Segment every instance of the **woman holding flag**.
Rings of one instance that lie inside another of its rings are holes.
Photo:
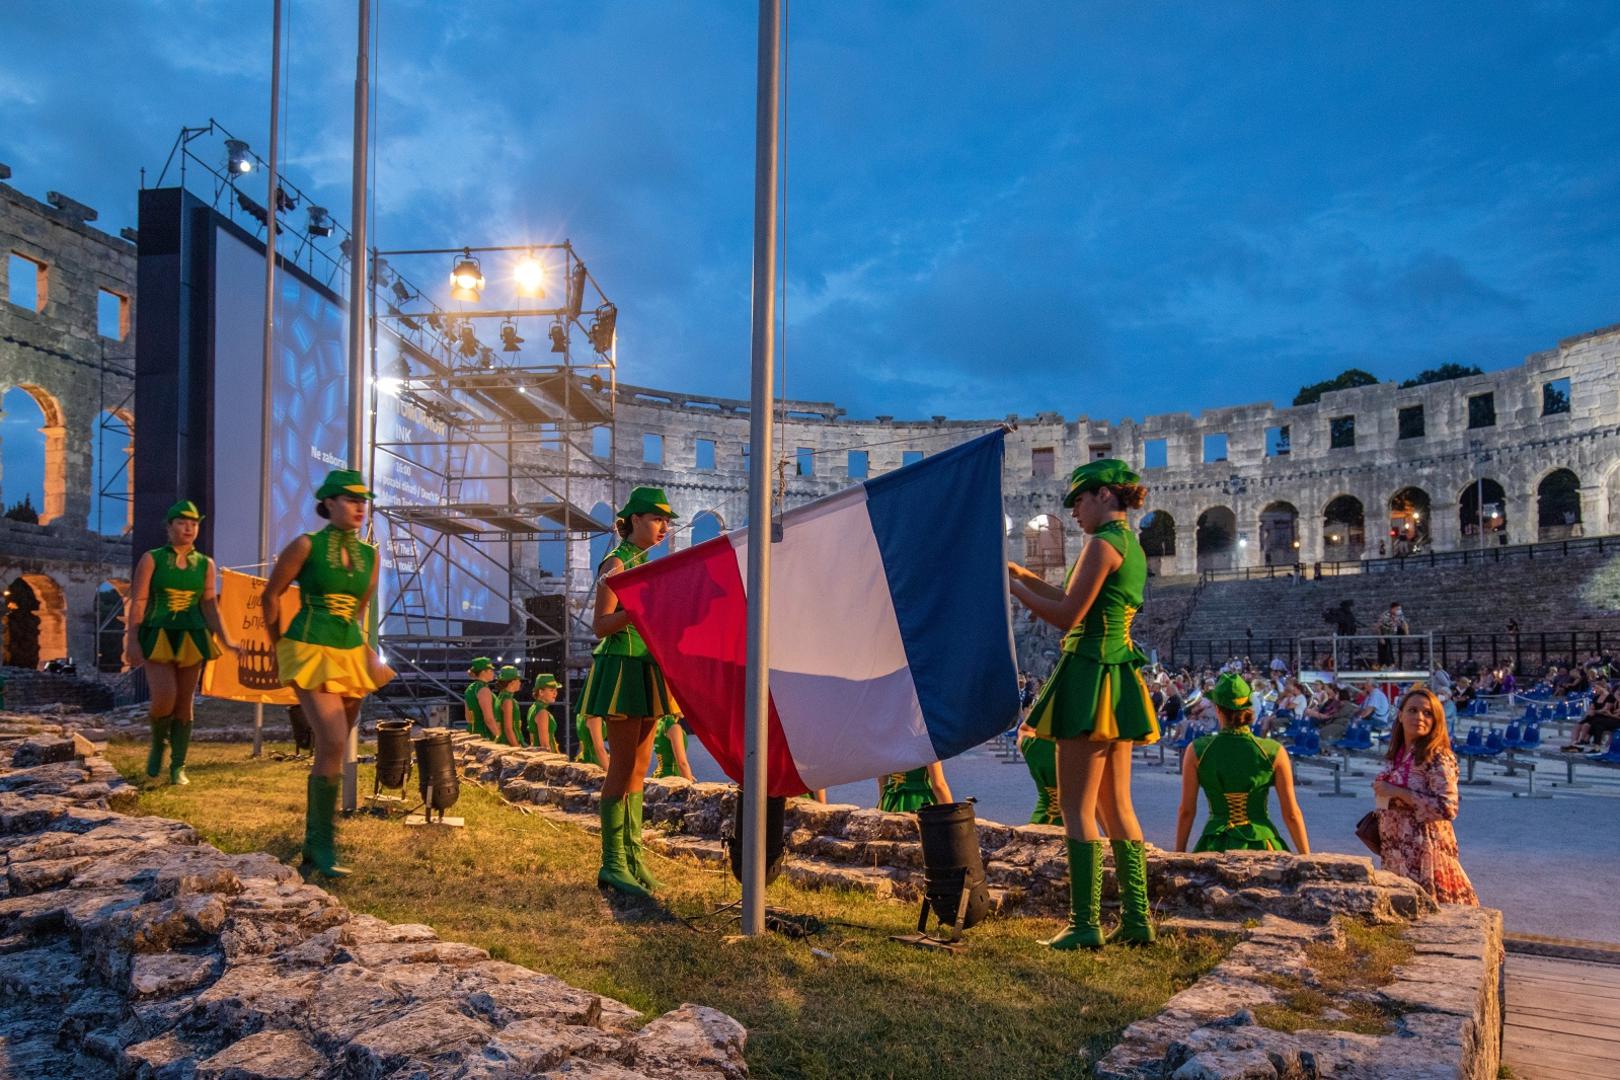
[[[1121,926],[1106,940],[1142,944],[1154,941],[1147,896],[1144,844],[1129,792],[1133,745],[1158,741],[1159,733],[1154,707],[1139,671],[1147,659],[1130,637],[1131,623],[1142,605],[1147,572],[1145,554],[1126,520],[1126,510],[1142,506],[1146,493],[1139,476],[1120,460],[1102,459],[1084,464],[1072,472],[1063,504],[1090,538],[1060,591],[1023,566],[1009,564],[1011,591],[1035,616],[1065,632],[1060,661],[1032,706],[1028,722],[1039,737],[1056,740],[1058,789],[1070,870],[1071,918],[1065,931],[1043,943],[1055,949],[1097,948],[1105,944],[1100,925],[1103,843],[1096,827],[1100,811],[1112,844],[1122,910]]]
[[[641,844],[642,793],[651,755],[655,726],[660,717],[681,715],[659,668],[609,585],[612,576],[647,562],[647,551],[664,540],[675,514],[661,488],[636,487],[616,515],[615,526],[621,541],[600,563],[592,628],[600,640],[593,653],[593,666],[582,693],[580,715],[602,718],[606,725],[609,760],[600,802],[602,861],[597,883],[629,895],[647,897],[659,886],[646,867]]]

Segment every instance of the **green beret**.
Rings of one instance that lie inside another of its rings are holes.
[[[1249,708],[1251,704],[1251,689],[1248,683],[1240,676],[1230,671],[1220,676],[1208,697],[1216,706],[1231,711],[1237,711]]]
[[[1063,500],[1064,507],[1072,507],[1080,494],[1105,486],[1132,485],[1140,482],[1140,476],[1129,468],[1125,462],[1117,459],[1098,459],[1079,466],[1069,476],[1069,488]]]
[[[626,520],[636,513],[659,513],[673,520],[679,517],[671,508],[663,489],[655,487],[636,487],[632,491],[625,505],[616,514],[617,518]]]
[[[475,674],[488,670],[492,670],[494,667],[493,661],[487,657],[479,657],[472,660],[469,666],[469,671]]]
[[[521,678],[521,672],[516,666],[506,665],[499,669],[495,681],[503,683],[515,679]]]
[[[193,501],[187,500],[181,500],[172,505],[165,513],[165,523],[182,518],[201,522],[204,516]]]
[[[560,681],[553,675],[549,673],[543,673],[536,676],[533,686],[533,690],[537,692],[544,689],[555,687],[562,687]]]
[[[318,501],[331,497],[347,495],[360,497],[369,500],[374,499],[374,493],[368,489],[363,474],[357,470],[339,469],[330,471],[314,495]]]

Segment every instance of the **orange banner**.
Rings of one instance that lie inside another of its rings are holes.
[[[267,579],[226,569],[221,571],[222,580],[218,603],[222,623],[230,632],[239,646],[238,653],[224,652],[219,658],[207,665],[202,682],[202,693],[206,696],[238,701],[280,705],[297,704],[293,690],[280,684],[274,650],[265,631],[260,598]],[[283,629],[300,606],[297,586],[291,586],[282,598]]]

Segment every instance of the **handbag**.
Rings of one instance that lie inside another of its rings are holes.
[[[1357,823],[1354,830],[1356,835],[1373,854],[1381,856],[1381,840],[1380,836],[1378,812],[1374,810],[1366,813]]]

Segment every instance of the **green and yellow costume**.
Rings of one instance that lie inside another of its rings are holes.
[[[1268,814],[1269,793],[1275,782],[1275,763],[1282,748],[1277,741],[1256,737],[1248,727],[1242,727],[1199,738],[1192,743],[1199,783],[1209,803],[1210,816],[1193,851],[1266,850],[1289,851]]]
[[[884,812],[911,813],[928,806],[934,805],[936,801],[929,779],[927,766],[898,773],[887,774],[884,778],[882,792],[878,808]]]
[[[170,545],[148,551],[153,563],[147,608],[137,630],[137,639],[143,658],[148,661],[187,667],[217,658],[221,653],[204,619],[200,605],[208,580],[209,558],[194,549],[187,554],[185,566],[179,565],[179,555]]]
[[[658,778],[677,777],[681,775],[674,753],[673,743],[668,732],[680,723],[680,718],[675,716],[664,716],[658,722],[655,729],[654,748],[656,767],[653,775]]]
[[[1026,735],[1018,741],[1018,746],[1037,789],[1037,802],[1030,818],[1030,824],[1062,825],[1063,821],[1057,791],[1056,745],[1052,740]]]
[[[549,746],[553,751],[561,752],[557,736],[557,722],[545,703],[536,700],[528,708],[519,723],[519,744],[537,747],[541,745],[542,724],[549,735]],[[534,692],[537,696],[545,689],[562,686],[550,673],[536,676],[533,686]]]
[[[377,556],[375,546],[361,539],[355,532],[328,526],[308,536],[312,547],[297,576],[301,597],[301,607],[276,645],[281,683],[355,699],[375,691],[388,680],[378,683],[358,618],[368,595]]]
[[[680,713],[659,667],[635,627],[628,626],[603,638],[593,650],[593,665],[582,692],[580,708],[587,716],[658,717]],[[647,562],[647,552],[624,540],[598,566],[599,578],[609,560],[618,559],[627,570]]]
[[[579,750],[579,762],[605,767],[604,763],[598,759],[587,723],[587,715],[581,714],[576,716],[575,723],[575,732]]]
[[[464,692],[464,703],[469,717],[468,730],[479,738],[494,739],[495,735],[486,724],[483,717],[483,711],[478,702],[479,691],[488,688],[492,697],[491,714],[498,718],[496,695],[493,682],[473,681]]]
[[[515,690],[501,690],[495,694],[494,713],[496,728],[493,738],[495,742],[504,742],[508,711],[511,715],[511,721],[515,739],[521,717]],[[499,678],[495,681],[499,684],[508,681]],[[521,740],[517,745],[522,745]]]

